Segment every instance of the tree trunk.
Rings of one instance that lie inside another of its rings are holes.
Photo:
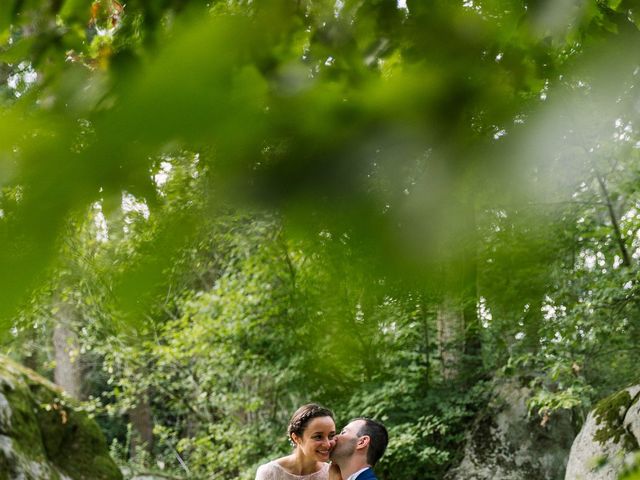
[[[481,374],[483,365],[481,336],[482,329],[478,313],[478,300],[477,249],[477,239],[475,235],[475,215],[472,219],[473,226],[462,254],[463,262],[461,275],[462,279],[462,302],[464,329],[464,364],[465,382],[470,385],[476,382]]]
[[[62,301],[57,302],[57,312],[54,319],[55,323],[53,335],[53,341],[55,360],[54,381],[58,385],[71,397],[78,400],[82,400],[82,372],[80,358],[80,351],[78,339],[73,327],[73,322],[75,313],[73,307]]]
[[[148,396],[145,391],[140,397],[136,406],[128,412],[129,418],[132,428],[130,443],[130,458],[135,458],[141,450],[151,453],[153,448],[153,420],[151,407],[148,400]]]
[[[458,379],[462,365],[462,341],[464,329],[464,316],[459,299],[455,299],[452,295],[447,295],[438,306],[437,313],[437,328],[438,350],[441,363],[441,371],[443,379],[447,381]]]
[[[452,249],[453,255],[446,264],[442,280],[442,298],[437,310],[437,323],[438,343],[444,380],[459,380],[467,384],[473,384],[479,377],[482,367],[481,327],[477,311],[478,296],[477,289],[477,241],[475,235],[475,216],[471,208],[459,209],[466,219],[465,228],[461,228],[458,235],[452,243],[456,248]]]

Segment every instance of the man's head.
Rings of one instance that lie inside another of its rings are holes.
[[[384,453],[388,443],[388,434],[386,428],[381,423],[371,419],[365,418],[358,418],[349,422],[336,437],[336,445],[331,455],[332,459],[338,462],[345,460],[356,455],[361,456],[364,463],[374,466]]]

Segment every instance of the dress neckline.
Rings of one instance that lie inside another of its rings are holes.
[[[315,472],[313,472],[309,474],[303,475],[299,475],[291,473],[288,471],[281,465],[276,461],[274,460],[272,463],[289,475],[296,478],[301,478],[301,479],[313,476],[314,475],[321,473],[325,470],[324,463],[323,465],[320,469]]]

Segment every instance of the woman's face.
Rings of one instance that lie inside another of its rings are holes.
[[[292,433],[293,439],[301,453],[307,458],[314,459],[321,462],[325,462],[329,460],[329,455],[335,444],[334,435],[335,437],[335,424],[332,418],[327,416],[313,418],[307,425],[303,432],[302,437]]]

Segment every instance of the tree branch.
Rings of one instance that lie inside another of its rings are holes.
[[[614,231],[615,235],[622,257],[623,265],[627,267],[631,266],[630,256],[627,249],[624,238],[620,229],[610,197],[603,178],[596,169],[595,174],[603,195]]]

